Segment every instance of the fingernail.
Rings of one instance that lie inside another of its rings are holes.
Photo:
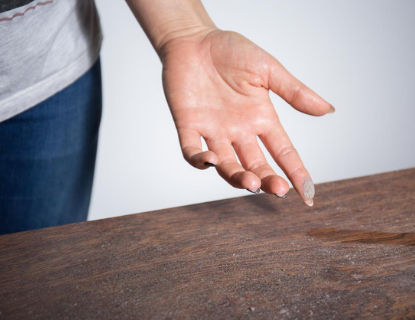
[[[288,194],[289,193],[287,193],[283,195],[275,194],[278,198],[286,198]]]
[[[308,206],[312,207],[314,204],[313,200],[311,199],[312,200],[308,200],[304,201]]]
[[[306,178],[304,182],[303,189],[303,196],[307,199],[303,201],[309,206],[312,207],[314,203],[313,200],[315,194],[315,190],[314,185],[311,179],[310,178]]]
[[[257,194],[260,192],[260,188],[259,188],[255,191],[254,191],[247,189],[246,190],[252,193]]]
[[[330,104],[330,108],[328,112],[329,114],[330,112],[330,114],[335,112],[335,108],[331,105]]]
[[[315,194],[315,190],[314,185],[311,179],[310,178],[306,178],[304,182],[303,189],[303,196],[307,199],[313,199],[313,198]]]
[[[210,167],[215,167],[216,165],[212,163],[208,162],[205,162],[204,165]]]

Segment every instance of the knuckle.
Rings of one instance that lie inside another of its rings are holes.
[[[258,160],[254,162],[252,162],[254,163],[249,166],[248,166],[247,170],[250,171],[254,171],[262,168],[268,166],[268,163],[266,161],[262,160]]]
[[[298,98],[304,89],[305,88],[301,85],[297,87],[294,91],[289,103],[290,105],[294,104],[296,99]]]
[[[295,168],[288,173],[289,176],[297,175],[298,174],[302,175],[306,175],[306,170],[304,166],[299,167]]]
[[[284,147],[278,152],[277,157],[285,157],[290,154],[292,153],[297,154],[297,152],[295,148],[293,147],[295,146],[288,146]]]

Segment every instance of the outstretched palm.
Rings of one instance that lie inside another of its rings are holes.
[[[276,194],[282,198],[288,191],[289,185],[282,177],[278,176],[267,162],[257,142],[257,135],[277,163],[283,170],[307,205],[313,205],[314,188],[311,178],[280,122],[269,97],[269,89],[275,92],[299,111],[314,115],[322,115],[334,111],[333,107],[296,79],[274,58],[256,45],[237,33],[218,30],[211,30],[205,32],[175,39],[168,42],[163,49],[163,80],[165,93],[177,128],[184,157],[190,164],[199,169],[206,169],[210,164],[214,164],[219,174],[234,187],[248,189],[255,192],[261,188],[264,192]],[[203,152],[201,148],[201,136],[206,140],[209,151]]]

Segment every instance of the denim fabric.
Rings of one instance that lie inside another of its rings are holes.
[[[101,79],[100,61],[98,60],[90,70],[70,86],[34,107],[0,124],[0,234],[9,233],[82,221],[86,220],[89,206],[93,179],[102,106]]]

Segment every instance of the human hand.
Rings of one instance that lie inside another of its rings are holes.
[[[223,31],[213,28],[191,35],[180,37],[169,41],[163,46],[160,56],[163,63],[163,81],[165,93],[177,130],[184,158],[193,166],[199,169],[205,169],[213,164],[221,177],[234,187],[247,189],[253,192],[259,192],[259,188],[266,192],[285,198],[290,186],[282,177],[278,176],[267,162],[257,142],[257,135],[278,165],[284,172],[306,204],[313,206],[314,187],[311,177],[281,124],[269,97],[269,89],[279,95],[298,111],[311,115],[320,116],[334,111],[333,107],[295,78],[272,56],[241,35],[233,32]],[[209,151],[202,151],[201,136],[205,139]]]

